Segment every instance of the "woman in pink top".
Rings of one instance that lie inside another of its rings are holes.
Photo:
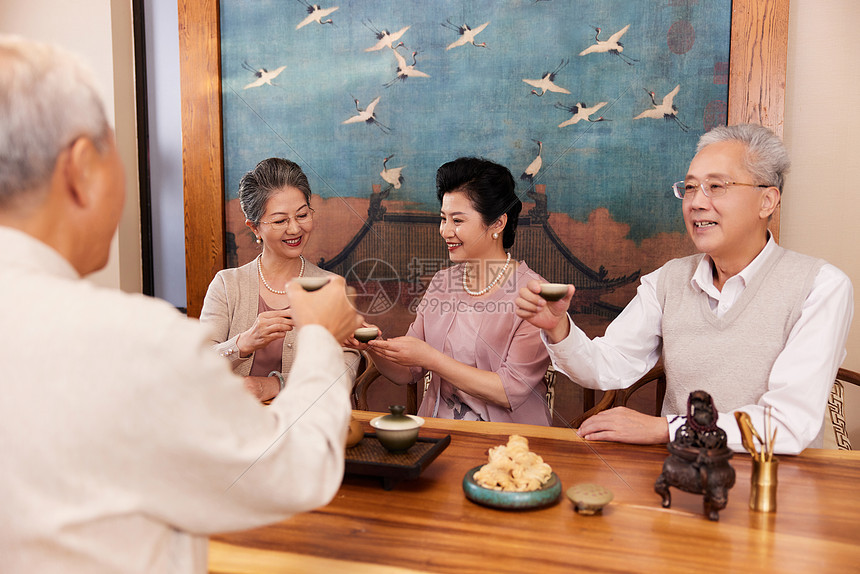
[[[427,371],[433,374],[425,385],[419,415],[446,418],[549,425],[552,421],[545,398],[546,390],[543,378],[550,361],[537,328],[516,316],[514,303],[519,289],[532,279],[542,280],[525,263],[512,260],[508,249],[513,245],[521,203],[516,195],[514,179],[507,168],[484,159],[461,158],[440,166],[436,176],[437,196],[441,203],[440,233],[447,246],[453,266],[436,273],[417,309],[417,315],[406,336],[370,342],[367,346],[380,372],[395,383],[404,384],[414,380],[422,382]]]

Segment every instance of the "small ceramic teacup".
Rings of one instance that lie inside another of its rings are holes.
[[[548,301],[556,301],[561,299],[567,294],[568,288],[566,284],[550,283],[540,283],[540,296]]]
[[[294,279],[303,289],[310,292],[315,291],[321,288],[329,282],[329,277],[299,277]]]
[[[362,343],[366,343],[378,337],[380,331],[375,327],[363,327],[355,330],[354,335],[355,339]]]

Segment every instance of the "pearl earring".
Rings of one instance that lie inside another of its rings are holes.
[[[261,245],[262,241],[261,237],[257,236],[256,239],[256,243]]]
[[[492,235],[492,238],[495,240],[499,238],[499,234],[496,232],[495,231]]]

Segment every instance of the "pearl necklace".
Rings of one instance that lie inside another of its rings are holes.
[[[257,265],[260,278],[266,288],[272,293],[282,295],[286,294],[286,290],[281,291],[273,289],[269,284],[265,278],[263,274],[261,263],[261,259],[262,253],[257,258]],[[301,265],[298,277],[302,277],[305,269],[305,262],[304,258],[300,254]]]
[[[496,277],[484,288],[478,291],[474,291],[470,290],[467,284],[468,267],[468,263],[464,264],[463,281],[463,288],[468,295],[475,297],[483,295],[490,291],[502,278],[505,274],[511,261],[511,254],[507,252],[507,258],[503,267]]]

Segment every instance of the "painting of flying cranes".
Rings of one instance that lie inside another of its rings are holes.
[[[532,201],[571,229],[595,225],[597,215],[620,227],[622,236],[638,246],[662,241],[683,231],[679,206],[673,200],[670,183],[683,177],[698,138],[723,116],[713,111],[726,108],[728,89],[725,71],[729,57],[731,1],[695,2],[691,0],[606,0],[490,2],[379,0],[220,0],[225,202],[235,200],[240,177],[263,158],[277,155],[296,161],[306,169],[313,191],[324,201],[370,201],[375,189],[391,213],[394,209],[436,215],[435,171],[441,164],[460,156],[484,156],[507,166],[515,178],[528,215]],[[242,232],[244,220],[227,223]]]

